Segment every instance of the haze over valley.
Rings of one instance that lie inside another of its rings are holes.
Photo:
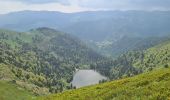
[[[33,0],[29,1],[21,0],[2,0],[0,3],[0,27],[0,100],[100,100],[135,100],[139,99],[143,100],[168,100],[170,97],[170,90],[169,86],[170,82],[170,12],[169,8],[170,2],[166,0],[165,1],[155,0],[148,1],[146,0],[136,0],[132,2],[132,0],[113,1],[105,0],[94,1],[86,0],[55,0]],[[14,6],[9,6],[10,3]]]

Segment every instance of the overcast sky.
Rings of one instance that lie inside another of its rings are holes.
[[[170,10],[170,0],[0,0],[0,14],[2,14],[16,11],[29,10],[33,10],[38,11],[42,10],[53,11],[58,11],[70,13],[74,12],[87,11],[106,10],[146,10],[150,11],[155,10]]]

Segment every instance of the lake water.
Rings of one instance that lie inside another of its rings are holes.
[[[99,73],[93,70],[80,70],[76,72],[73,78],[72,85],[75,86],[77,87],[75,88],[77,88],[90,85],[94,84],[98,84],[100,80],[104,79],[108,79],[107,78],[103,76]]]

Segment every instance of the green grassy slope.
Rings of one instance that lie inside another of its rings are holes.
[[[165,69],[160,69],[155,71],[142,74],[134,77],[128,78],[123,79],[110,82],[105,82],[107,83],[91,86],[82,88],[75,90],[70,91],[66,91],[66,92],[54,95],[51,95],[45,98],[41,98],[39,99],[46,100],[149,100],[147,99],[154,100],[165,100],[170,99],[170,86],[169,88],[170,82],[170,68],[163,68]]]
[[[22,88],[21,88],[14,84],[9,82],[4,81],[0,81],[0,100],[34,100],[35,98],[36,97],[32,95],[34,94],[31,94],[31,93],[27,91]]]

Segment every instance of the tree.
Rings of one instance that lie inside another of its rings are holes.
[[[165,63],[164,68],[168,68],[169,66],[170,65],[166,64]]]

